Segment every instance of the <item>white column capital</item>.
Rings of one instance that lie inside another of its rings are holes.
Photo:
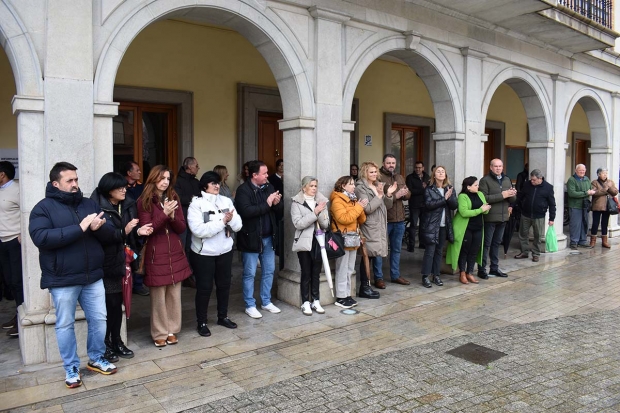
[[[45,102],[44,97],[40,96],[31,96],[15,95],[12,100],[12,106],[13,114],[17,114],[21,112],[36,112],[43,113],[45,108]]]
[[[315,6],[311,6],[313,7],[308,8],[310,15],[316,19],[326,20],[338,23],[343,23],[350,20],[353,15],[326,8]]]
[[[612,148],[588,148],[588,152],[591,154],[611,154],[613,153]]]
[[[465,139],[465,133],[463,132],[433,132],[432,135],[434,141],[464,141]]]
[[[461,54],[466,57],[471,56],[469,57],[474,57],[478,58],[482,60],[489,56],[489,53],[471,48],[472,47],[462,47],[461,49],[460,47]]]
[[[616,99],[620,98],[620,91],[615,91],[617,92],[612,92],[611,94],[612,98],[616,98]]]
[[[283,119],[278,121],[280,130],[283,131],[295,129],[316,129],[316,119],[307,117],[297,117],[295,118],[291,118]]]
[[[94,116],[99,117],[113,117],[118,115],[118,111],[119,103],[117,102],[94,102],[93,109]]]
[[[352,132],[355,130],[355,126],[356,122],[354,121],[343,121],[342,128],[343,131],[346,132]]]
[[[422,38],[420,34],[420,33],[410,30],[408,31],[402,32],[405,37],[405,48],[408,50],[416,50]]]
[[[551,77],[552,80],[564,83],[571,81],[572,80],[568,77],[558,74],[552,74]]]
[[[526,148],[530,149],[537,148],[554,148],[554,142],[550,141],[545,141],[547,142],[527,142],[526,144]]]

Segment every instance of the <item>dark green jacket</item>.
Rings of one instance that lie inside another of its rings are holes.
[[[568,207],[571,208],[583,209],[583,200],[591,197],[587,193],[591,188],[591,182],[587,176],[584,176],[583,180],[576,179],[574,174],[567,180]]]
[[[511,179],[504,174],[500,185],[495,175],[491,173],[489,173],[479,180],[479,191],[483,193],[486,199],[486,202],[491,205],[491,208],[483,221],[488,222],[499,223],[508,221],[510,217],[508,210],[509,205],[515,202],[518,197],[515,196],[504,199],[502,193],[502,191],[512,188]]]

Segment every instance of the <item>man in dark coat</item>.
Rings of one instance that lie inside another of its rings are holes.
[[[275,214],[281,214],[283,209],[282,196],[268,181],[268,168],[262,161],[250,161],[249,166],[250,178],[237,188],[235,200],[235,207],[243,222],[243,227],[237,234],[237,249],[243,253],[243,294],[246,308],[244,312],[253,318],[261,318],[262,314],[256,309],[256,302],[253,296],[254,290],[254,280],[258,259],[261,263],[261,284],[260,288],[261,308],[272,313],[279,313],[280,309],[271,302],[271,290],[275,268],[275,250],[277,246],[277,233],[278,225]]]
[[[411,194],[408,202],[409,208],[409,218],[408,239],[407,250],[410,252],[414,252],[416,227],[419,223],[424,206],[424,194],[426,186],[430,179],[429,175],[424,172],[424,163],[418,159],[414,166],[414,172],[410,174],[406,177],[406,184]]]
[[[179,197],[184,217],[187,217],[188,209],[191,202],[194,197],[200,197],[201,193],[200,182],[196,177],[200,168],[197,160],[192,157],[188,157],[183,160],[183,165],[179,170],[174,188]],[[180,235],[186,254],[189,258],[190,253],[191,239],[191,231],[187,227],[185,232]],[[192,288],[196,288],[194,276],[184,280],[183,285]]]
[[[554,189],[552,185],[545,181],[541,171],[535,168],[530,174],[530,180],[523,183],[521,191],[517,194],[518,199],[517,203],[521,206],[521,216],[519,232],[519,236],[521,244],[521,253],[514,257],[517,259],[529,258],[529,230],[532,226],[534,235],[532,250],[533,255],[532,260],[538,263],[540,254],[540,240],[544,230],[544,220],[547,210],[549,210],[549,226],[553,226],[556,213],[556,205],[554,195]]]
[[[35,206],[30,214],[29,232],[34,244],[39,250],[39,259],[42,272],[41,289],[49,289],[56,309],[56,319],[55,330],[60,353],[66,373],[65,383],[68,388],[78,387],[82,384],[79,370],[80,362],[77,352],[77,345],[74,328],[76,306],[78,301],[84,312],[88,327],[87,352],[90,359],[86,368],[106,375],[115,373],[117,369],[103,357],[105,350],[104,338],[106,330],[106,317],[105,294],[102,278],[103,272],[104,252],[100,242],[114,235],[113,226],[104,224],[103,213],[94,201],[84,197],[78,186],[77,168],[68,162],[59,162],[52,168],[46,190],[46,197]]]

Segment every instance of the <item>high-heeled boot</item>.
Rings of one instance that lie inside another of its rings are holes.
[[[611,246],[608,241],[608,237],[607,235],[603,235],[602,238],[602,247],[605,248],[611,248]]]
[[[371,299],[377,299],[380,297],[380,293],[376,291],[373,290],[370,286],[370,282],[367,280],[362,280],[361,283],[358,294],[358,297],[366,298]]]

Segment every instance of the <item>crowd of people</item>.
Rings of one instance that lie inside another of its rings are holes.
[[[242,289],[246,315],[255,319],[263,317],[254,295],[256,272],[260,264],[259,307],[272,315],[282,312],[271,300],[279,227],[284,219],[290,219],[295,229],[291,246],[300,262],[300,307],[303,315],[325,314],[320,295],[321,261],[315,256],[316,232],[329,230],[343,234],[350,240],[335,263],[335,305],[346,309],[359,305],[352,288],[357,254],[361,253],[357,298],[378,299],[381,294],[372,288],[385,289],[382,258],[389,257],[390,282],[404,286],[411,284],[400,271],[402,239],[407,238],[406,250],[414,252],[417,237],[424,251],[420,273],[422,287],[442,286],[441,273],[444,248],[447,244],[445,259],[462,284],[476,283],[489,276],[508,277],[499,267],[499,246],[511,214],[520,213],[521,252],[513,258],[539,260],[546,214],[552,227],[556,213],[554,189],[537,168],[526,174],[517,190],[504,172],[501,159],[491,160],[489,173],[480,179],[474,176],[464,178],[458,195],[444,166],[433,166],[429,176],[420,160],[415,163],[414,172],[405,178],[397,172],[397,158],[386,153],[381,166],[371,161],[351,166],[351,174],[339,178],[328,197],[320,192],[317,177],[304,176],[296,194],[290,194],[290,216],[284,217],[283,160],[278,160],[276,171],[269,176],[267,164],[258,160],[245,163],[234,191],[226,183],[229,176],[226,166],[218,165],[198,178],[199,165],[195,158],[186,158],[177,176],[164,165],[153,166],[143,184],[138,163],[131,161],[118,172],[105,173],[89,199],[84,196],[78,184],[77,166],[61,161],[51,169],[44,199],[30,213],[29,233],[39,252],[42,289],[49,289],[56,311],[56,336],[65,372],[65,383],[70,389],[82,385],[74,328],[76,303],[81,304],[87,323],[87,369],[104,374],[114,374],[117,360],[135,356],[121,338],[123,294],[123,281],[128,272],[127,256],[136,257],[130,268],[134,293],[150,297],[150,335],[156,348],[178,344],[182,318],[181,285],[195,287],[196,330],[200,336],[209,337],[208,308],[214,285],[217,304],[217,324],[233,330],[238,325],[227,316],[232,276],[233,248],[243,255]],[[589,182],[584,165],[578,165],[567,183],[571,248],[594,248],[600,225],[603,248],[608,248],[608,201],[619,193],[607,170],[599,167],[596,181]],[[9,288],[18,307],[22,302],[19,189],[12,163],[0,161],[0,213],[13,218],[0,220],[0,260],[4,283]],[[16,317],[1,326],[12,336],[18,335]],[[586,239],[589,208],[594,214],[589,243]],[[531,249],[529,241],[530,227],[535,231]]]

